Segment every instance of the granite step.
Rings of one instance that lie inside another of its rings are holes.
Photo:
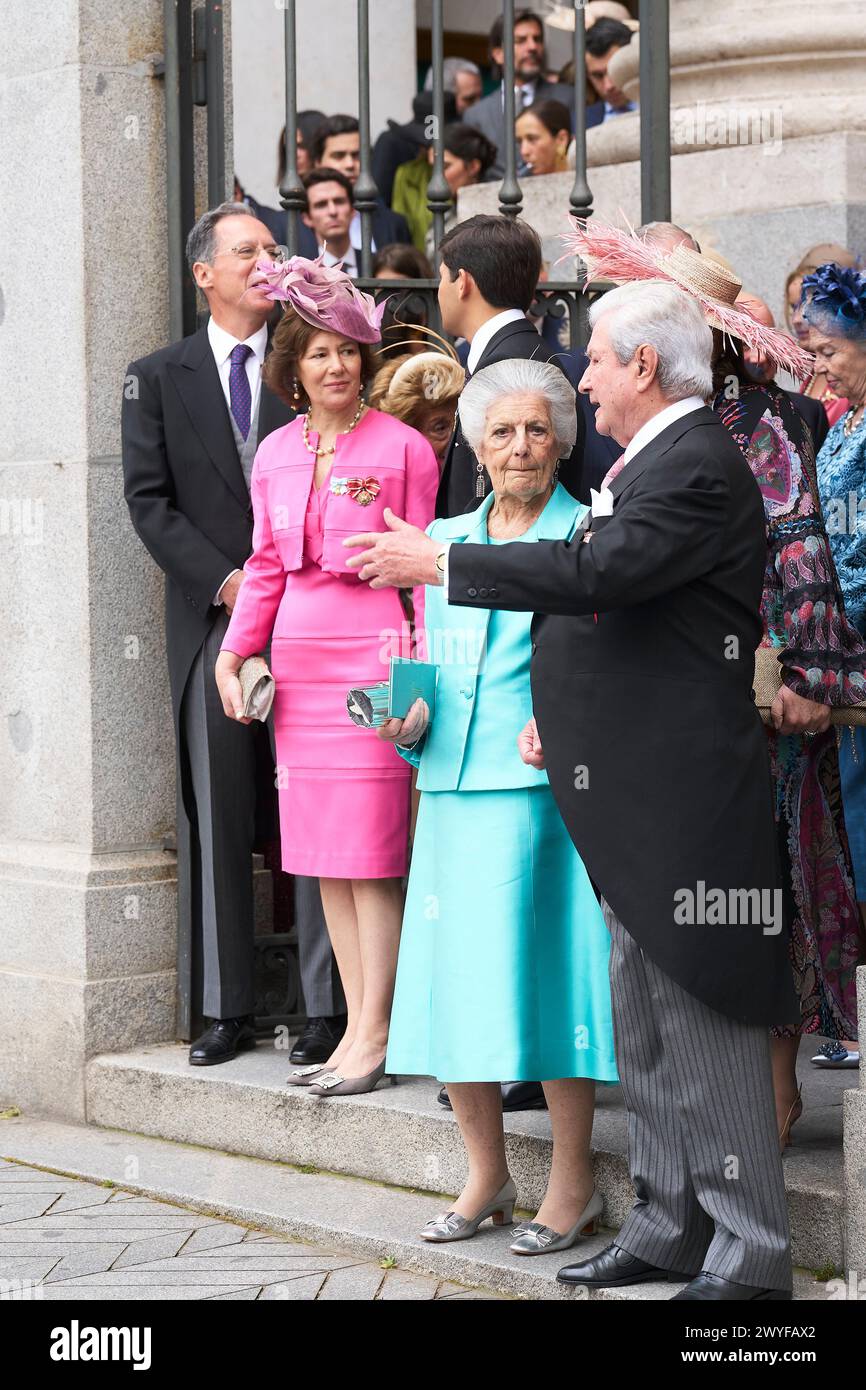
[[[263,1044],[220,1067],[189,1068],[186,1047],[170,1044],[92,1059],[87,1072],[87,1117],[93,1125],[391,1185],[408,1191],[454,1195],[464,1183],[465,1155],[453,1116],[436,1103],[438,1083],[428,1078],[406,1078],[366,1096],[322,1099],[283,1084],[289,1068],[286,1050]],[[843,1089],[856,1083],[856,1073],[820,1073],[807,1065],[800,1068],[804,1085],[804,1115],[795,1132],[796,1142],[784,1158],[795,1264],[810,1269],[843,1266],[843,1194],[841,1116]],[[626,1119],[618,1086],[599,1086],[593,1140],[596,1182],[606,1199],[605,1226],[619,1228],[633,1200],[627,1165]],[[506,1116],[507,1152],[521,1208],[534,1213],[541,1200],[550,1163],[550,1132],[547,1112],[524,1112]]]
[[[619,1290],[590,1291],[557,1284],[556,1273],[570,1259],[592,1255],[612,1238],[609,1230],[584,1240],[573,1253],[526,1258],[509,1254],[509,1231],[486,1226],[471,1240],[433,1246],[421,1240],[416,1233],[441,1206],[435,1197],[336,1174],[304,1171],[284,1163],[218,1152],[187,1144],[89,1125],[80,1127],[24,1114],[0,1124],[2,1159],[100,1184],[114,1184],[117,1190],[247,1226],[266,1235],[282,1235],[328,1250],[386,1263],[383,1267],[413,1274],[433,1275],[450,1284],[442,1291],[456,1297],[506,1297],[536,1300],[617,1301],[669,1300],[681,1285],[654,1282]],[[88,1236],[86,1207],[67,1217],[52,1214],[52,1231],[43,1234],[55,1245],[63,1240],[78,1242]],[[806,1270],[795,1272],[795,1299],[827,1299],[833,1291]],[[28,1190],[34,1186],[31,1172],[25,1174]],[[125,1209],[122,1202],[117,1208],[119,1222]]]

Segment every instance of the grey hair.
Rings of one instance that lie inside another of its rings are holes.
[[[623,365],[630,361],[641,344],[650,344],[658,353],[658,381],[663,394],[673,402],[693,395],[705,399],[711,394],[713,336],[702,309],[693,297],[675,285],[661,281],[643,281],[623,285],[609,292],[590,308],[590,322],[594,328],[603,317],[616,358]]]
[[[241,215],[251,217],[256,216],[245,203],[228,201],[206,211],[197,221],[189,232],[186,243],[186,257],[190,271],[194,263],[199,262],[211,263],[216,252],[216,244],[215,229],[219,222],[227,217]]]
[[[505,396],[528,392],[542,395],[547,402],[552,428],[561,457],[567,456],[573,448],[577,435],[576,395],[574,389],[562,371],[551,363],[528,359],[508,359],[485,368],[472,375],[460,395],[458,409],[462,434],[473,451],[477,454],[483,441],[488,413],[495,402]]]
[[[473,61],[458,57],[448,57],[443,60],[443,89],[452,93],[456,93],[456,78],[459,73],[467,72],[478,76],[482,75],[480,69]],[[424,90],[432,90],[433,80],[433,69],[431,65],[425,79]]]

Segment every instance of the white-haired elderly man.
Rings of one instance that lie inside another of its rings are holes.
[[[579,388],[598,404],[597,425],[625,450],[594,498],[589,527],[573,540],[491,548],[462,544],[449,550],[395,518],[389,535],[354,537],[361,576],[377,584],[446,583],[449,603],[534,611],[532,685],[535,720],[522,732],[523,757],[545,767],[561,814],[596,886],[612,937],[610,968],[618,1068],[629,1119],[630,1169],[637,1199],[614,1243],[596,1256],[559,1272],[562,1282],[603,1288],[663,1279],[689,1280],[677,1300],[789,1300],[792,1277],[787,1214],[770,1073],[768,1025],[797,1019],[781,923],[781,895],[765,736],[751,693],[766,550],[763,504],[750,469],[705,401],[711,390],[711,333],[695,301],[671,285],[644,283],[615,289],[593,307],[588,367]]]

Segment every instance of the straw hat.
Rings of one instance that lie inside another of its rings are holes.
[[[666,255],[635,234],[591,220],[570,218],[572,230],[560,235],[568,255],[577,255],[587,263],[595,279],[606,278],[618,284],[651,279],[671,282],[693,296],[702,307],[710,326],[742,341],[745,345],[801,379],[808,378],[814,369],[814,358],[786,335],[755,320],[749,312],[735,302],[743,284],[735,274],[717,261],[682,244]]]
[[[713,327],[726,331],[725,325],[713,305],[734,305],[743,286],[741,280],[732,272],[716,260],[681,243],[664,258],[664,270],[681,287],[707,301],[709,305],[706,315],[708,323]]]

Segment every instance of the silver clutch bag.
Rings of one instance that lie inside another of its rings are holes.
[[[243,701],[242,717],[257,719],[263,722],[268,718],[273,702],[276,688],[274,679],[263,657],[255,656],[245,660],[238,671]]]

